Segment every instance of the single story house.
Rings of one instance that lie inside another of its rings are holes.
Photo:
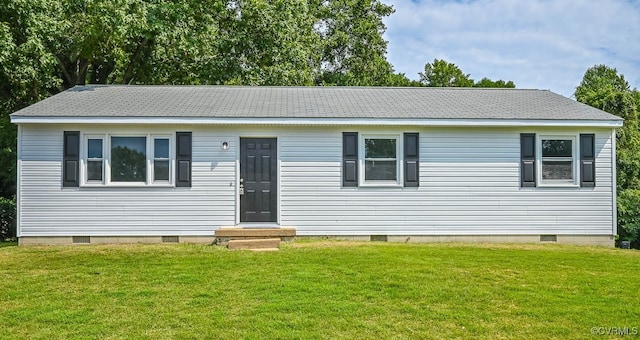
[[[548,91],[517,89],[334,87],[157,86],[80,85],[11,114],[11,119],[18,127],[18,236],[21,244],[105,243],[128,242],[211,242],[220,228],[295,228],[297,236],[327,236],[407,242],[452,241],[525,242],[559,242],[612,246],[616,228],[616,189],[615,128],[622,126],[623,119]]]

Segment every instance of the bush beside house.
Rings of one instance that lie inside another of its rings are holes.
[[[13,240],[16,236],[16,205],[15,198],[11,199],[0,197],[0,241]]]

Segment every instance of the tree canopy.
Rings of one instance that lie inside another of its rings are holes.
[[[486,77],[484,77],[479,81],[474,84],[473,87],[486,88],[515,88],[515,85],[513,81],[508,81],[500,80],[494,81]]]
[[[441,59],[436,59],[431,63],[425,64],[424,71],[419,73],[421,84],[428,87],[471,87],[494,88],[515,88],[515,84],[511,81],[506,82],[502,80],[493,81],[486,77],[475,83],[473,79],[471,79],[470,74],[466,74],[456,65]]]
[[[474,83],[469,74],[464,74],[460,68],[454,64],[444,60],[434,59],[433,63],[427,63],[424,68],[424,72],[419,73],[422,84],[428,87],[471,87]]]
[[[415,85],[402,74],[395,73],[392,66],[386,59],[387,42],[381,37],[386,28],[382,20],[393,13],[394,9],[378,0],[173,0],[166,1],[146,0],[13,0],[0,3],[0,165],[4,170],[0,175],[0,196],[9,197],[15,194],[16,140],[16,127],[9,123],[10,113],[78,84],[231,84],[254,85],[317,85],[406,86]]]

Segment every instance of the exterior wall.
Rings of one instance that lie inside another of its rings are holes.
[[[588,235],[613,235],[612,164],[611,131],[607,129],[582,131],[571,129],[533,128],[529,129],[497,128],[404,128],[394,132],[420,132],[420,188],[341,188],[341,131],[302,131],[282,137],[282,225],[296,226],[298,235],[536,235],[545,234]],[[596,188],[520,188],[520,132],[534,132],[539,134],[596,133]],[[351,127],[345,130],[365,133],[371,130]]]
[[[541,241],[539,235],[459,235],[455,236],[447,235],[426,235],[418,236],[413,235],[409,236],[387,236],[386,242],[407,243],[503,243],[556,243],[580,245],[592,246],[613,247],[614,243],[613,237],[609,235],[564,235],[558,236],[556,241]],[[337,240],[362,242],[371,241],[376,241],[370,236],[331,236]],[[316,238],[313,235],[309,238]]]
[[[178,241],[165,242],[161,236],[116,236],[112,237],[108,236],[94,236],[90,238],[88,243],[74,243],[72,237],[68,236],[36,236],[30,237],[24,236],[19,238],[19,245],[65,245],[104,244],[123,244],[146,243],[154,244],[163,243],[180,243],[203,244],[212,244],[215,240],[215,236],[184,236],[178,237]]]
[[[215,228],[222,225],[235,225],[235,153],[231,150],[224,151],[220,146],[222,142],[231,138],[220,131],[213,133],[194,132],[193,145],[192,188],[110,187],[100,187],[62,188],[62,154],[64,130],[78,130],[88,134],[110,132],[135,133],[173,133],[177,131],[192,131],[193,127],[115,127],[92,128],[88,126],[36,126],[24,125],[20,138],[21,147],[20,162],[20,217],[19,236],[155,236],[170,235],[189,236],[212,235]]]
[[[397,127],[389,128],[355,127],[132,126],[48,125],[25,124],[20,127],[19,177],[19,237],[112,236],[210,236],[217,228],[235,226],[239,222],[237,196],[239,137],[277,137],[279,165],[279,225],[296,228],[298,235],[364,236],[369,235],[411,236],[514,235],[614,235],[614,199],[612,183],[612,142],[610,129],[509,128]],[[111,132],[130,133],[172,133],[179,131],[193,131],[193,184],[191,188],[99,187],[61,188],[63,135],[64,130],[78,130],[85,134]],[[376,188],[372,187],[346,188],[341,187],[342,135],[344,131],[397,133],[420,132],[420,188]],[[596,133],[596,188],[520,188],[520,135],[523,131],[540,134]],[[221,143],[229,142],[229,150],[222,150]]]
[[[407,243],[520,243],[559,243],[591,246],[614,247],[613,237],[606,235],[566,235],[558,236],[556,242],[540,241],[540,236],[526,235],[489,235],[457,236],[439,235],[413,236],[390,236],[386,237],[386,242]],[[167,242],[161,236],[120,236],[112,237],[98,236],[90,237],[89,243],[74,243],[72,237],[68,236],[24,237],[19,238],[19,245],[77,245],[100,244],[123,244],[146,243],[157,244],[162,243],[176,243],[174,240]],[[307,238],[323,240],[329,238],[337,240],[362,242],[375,241],[371,236],[301,236],[297,238]],[[179,236],[177,242],[178,243],[214,244],[216,237],[212,236]]]

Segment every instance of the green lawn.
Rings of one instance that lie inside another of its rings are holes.
[[[17,244],[17,242],[9,242],[1,241],[0,239],[0,248],[5,247],[9,247],[16,246]]]
[[[640,328],[640,251],[552,245],[520,245],[408,244],[329,242],[302,242],[284,246],[280,252],[229,251],[223,248],[194,245],[120,245],[112,246],[0,247],[0,337],[13,338],[334,338],[447,338],[453,337],[508,338],[583,338],[592,336],[592,331],[605,332],[613,327]]]

